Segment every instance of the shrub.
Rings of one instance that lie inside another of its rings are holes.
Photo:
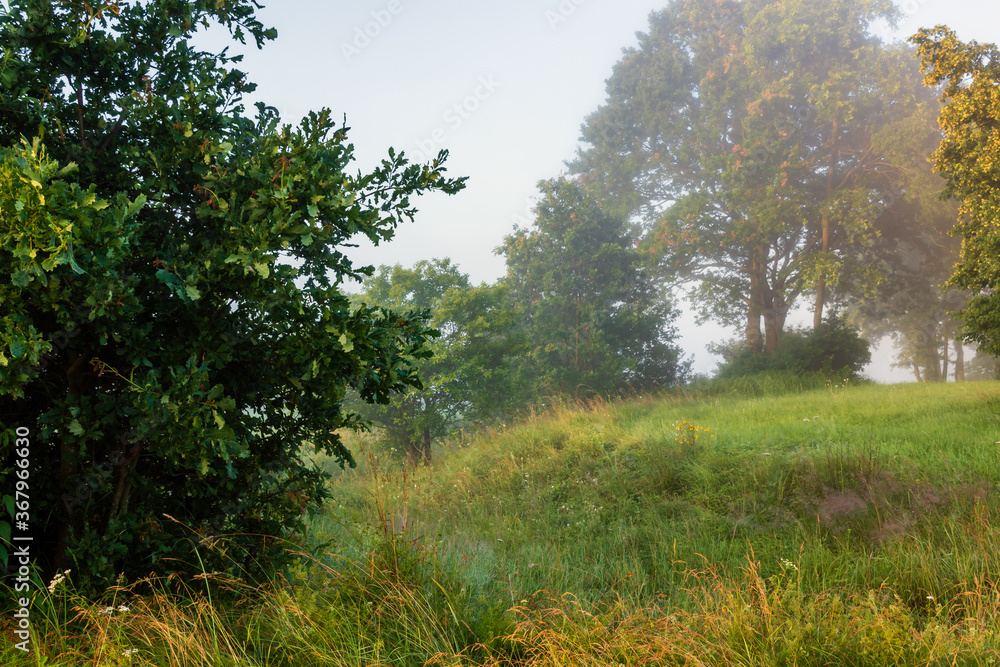
[[[786,332],[777,351],[771,355],[756,352],[741,344],[716,346],[716,351],[724,356],[725,361],[720,365],[717,378],[732,378],[767,372],[786,372],[821,373],[858,378],[865,365],[871,361],[869,345],[856,328],[850,325],[840,316],[835,314],[830,316],[816,329],[797,329]]]

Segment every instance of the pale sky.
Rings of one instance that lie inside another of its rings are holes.
[[[636,45],[636,32],[647,30],[649,13],[667,6],[667,0],[508,0],[501,2],[442,0],[286,0],[270,3],[258,14],[265,25],[278,28],[278,38],[260,51],[248,47],[242,68],[259,87],[254,97],[278,108],[286,122],[295,123],[310,110],[329,107],[337,117],[346,114],[360,169],[369,170],[393,147],[411,156],[434,155],[442,148],[450,150],[449,176],[470,176],[466,190],[455,196],[433,195],[416,200],[419,211],[414,222],[400,227],[394,240],[375,249],[366,243],[349,254],[359,263],[411,265],[421,259],[449,257],[475,282],[492,282],[506,273],[503,258],[492,252],[516,225],[529,225],[538,180],[559,176],[577,149],[582,121],[605,101],[605,81],[625,47]],[[964,40],[1000,43],[1000,6],[981,0],[896,0],[906,17],[894,35],[904,39],[920,27],[947,24]],[[705,351],[704,343],[736,337],[736,333],[710,324],[698,327],[689,313],[682,317],[679,344],[694,361],[695,372],[712,373],[719,359]],[[884,381],[912,380],[910,370],[891,370],[885,352],[868,369],[869,375]]]

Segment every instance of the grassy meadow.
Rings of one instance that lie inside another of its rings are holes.
[[[100,601],[83,600],[73,592],[72,576],[35,600],[31,654],[25,656],[3,642],[0,663],[56,665],[393,665],[995,665],[1000,657],[1000,384],[821,385],[806,391],[748,380],[682,393],[624,401],[556,405],[525,421],[455,438],[435,448],[433,465],[413,470],[369,436],[353,442],[360,469],[334,475],[334,501],[313,517],[309,533],[288,542],[300,559],[279,584],[256,588],[207,573],[200,580],[121,582]],[[198,548],[226,548],[221,542],[203,542]]]

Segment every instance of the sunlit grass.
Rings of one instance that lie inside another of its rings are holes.
[[[112,588],[102,601],[75,598],[71,579],[34,604],[35,655],[25,657],[0,643],[2,664],[91,665],[640,665],[855,665],[1000,664],[1000,500],[1000,384],[878,386],[829,383],[795,395],[759,379],[748,398],[731,387],[618,402],[564,403],[519,424],[461,437],[436,448],[434,465],[411,470],[369,436],[353,442],[360,470],[335,475],[334,500],[299,541],[300,562],[276,585],[252,590],[207,574],[203,581],[140,581]]]

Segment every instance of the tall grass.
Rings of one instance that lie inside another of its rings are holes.
[[[435,465],[410,470],[365,439],[354,444],[368,453],[359,473],[336,475],[333,502],[297,543],[298,562],[279,583],[255,590],[206,572],[198,581],[150,580],[112,587],[101,601],[84,600],[73,593],[71,580],[35,600],[33,657],[0,644],[0,664],[95,665],[977,665],[1000,664],[1000,500],[1000,384],[855,386],[832,382],[793,395],[767,380],[748,397],[725,390],[612,402],[560,403],[520,424],[445,443],[435,450]]]

